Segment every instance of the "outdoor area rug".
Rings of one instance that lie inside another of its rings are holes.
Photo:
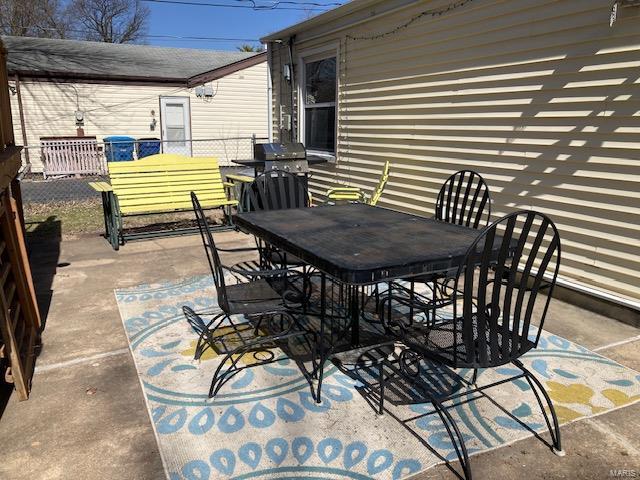
[[[361,383],[327,363],[321,405],[314,402],[307,382],[293,362],[286,359],[278,363],[246,369],[224,386],[213,401],[207,395],[212,374],[219,360],[210,349],[199,362],[192,359],[197,338],[183,317],[182,306],[187,304],[197,311],[217,309],[215,290],[209,275],[179,281],[117,290],[116,297],[156,434],[165,469],[170,480],[305,478],[342,479],[403,479],[456,456],[443,425],[429,403],[405,404],[386,403],[387,414],[378,417],[362,393]],[[544,384],[553,400],[562,424],[595,415],[640,401],[640,374],[558,336],[543,331],[538,349],[528,353],[523,360]],[[540,432],[546,442],[549,436],[533,393],[524,378],[489,390],[479,398],[453,406],[450,410],[463,434],[470,454],[497,448]],[[479,372],[478,385],[516,374],[514,367],[505,367]],[[553,462],[555,458],[541,439],[538,452]],[[471,372],[457,372],[468,378]]]

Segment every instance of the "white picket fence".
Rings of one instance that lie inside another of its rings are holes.
[[[94,136],[80,137],[41,137],[40,144],[26,147],[29,160],[32,166],[31,171],[43,174],[45,178],[49,177],[102,175],[107,173],[107,160],[104,152],[108,145],[102,142],[98,142]],[[183,141],[160,141],[160,153],[175,153],[189,157],[200,157],[211,156],[217,158],[221,166],[233,166],[236,160],[248,160],[253,158],[253,146],[256,141],[265,141],[265,138],[252,137],[235,137],[202,139]],[[138,148],[143,140],[129,142],[123,142],[134,146],[131,159],[138,159]]]
[[[41,157],[43,165],[43,174],[45,178],[49,176],[68,175],[89,175],[102,174],[106,173],[106,163],[103,154],[95,137],[71,138],[41,138]]]

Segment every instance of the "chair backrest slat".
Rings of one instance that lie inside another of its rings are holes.
[[[550,219],[543,214],[531,211],[520,211],[506,216],[490,225],[481,232],[468,252],[457,273],[453,290],[454,346],[454,367],[485,368],[509,363],[537,345],[556,281],[560,262],[560,238],[556,227]],[[540,294],[543,286],[547,289],[546,295]],[[459,348],[465,353],[460,355]]]
[[[495,267],[495,277],[499,283],[494,286],[491,301],[491,305],[499,305],[502,283],[505,273],[510,277],[511,271],[507,265],[515,224],[515,217],[511,217],[506,223],[506,227],[502,235],[502,240]],[[510,299],[506,298],[503,307],[503,321],[501,327],[501,338],[499,355],[504,358],[508,353],[508,342],[505,346],[505,339],[509,337],[510,333],[509,327],[511,319],[510,314]]]
[[[382,174],[379,181],[377,186],[373,193],[369,202],[369,205],[376,206],[381,197],[389,178],[390,165],[390,161],[387,160],[384,165]]]
[[[470,170],[462,170],[450,176],[442,186],[436,201],[435,218],[450,223],[471,227],[476,229],[489,223],[491,212],[491,201],[488,187],[482,176]]]

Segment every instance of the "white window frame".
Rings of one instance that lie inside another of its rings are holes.
[[[299,142],[305,144],[305,116],[304,90],[306,86],[305,69],[305,62],[315,61],[335,57],[336,59],[336,84],[335,111],[334,152],[330,152],[319,150],[307,149],[308,154],[314,155],[326,158],[330,161],[335,161],[337,155],[338,147],[339,117],[338,111],[339,85],[340,66],[339,49],[339,43],[334,43],[330,45],[302,51],[297,57],[297,76],[298,80],[297,93],[298,106],[297,111],[297,137]],[[331,106],[331,102],[327,103],[323,103],[315,104],[316,107]]]

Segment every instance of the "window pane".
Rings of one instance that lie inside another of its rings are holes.
[[[173,104],[167,103],[165,107],[164,117],[164,121],[167,126],[177,127],[184,125],[184,106],[181,104]]]
[[[185,135],[185,131],[184,127],[171,127],[167,126],[166,128],[167,140],[172,142],[173,145],[184,145]]]
[[[330,107],[306,108],[305,113],[305,148],[333,152],[335,151],[335,106]]]
[[[305,105],[312,105],[317,103],[336,102],[336,58],[334,57],[305,64]]]

